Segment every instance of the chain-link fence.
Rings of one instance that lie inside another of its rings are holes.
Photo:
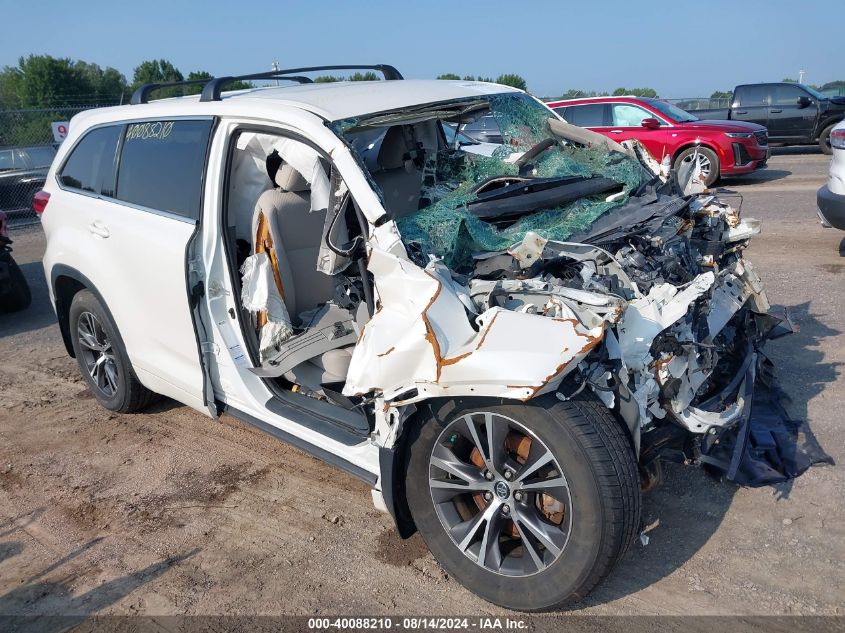
[[[700,97],[664,99],[666,101],[673,104],[682,109],[692,112],[697,110],[720,109],[728,109],[733,99],[729,96],[720,98]]]
[[[38,221],[32,205],[34,194],[43,187],[47,172],[62,138],[67,134],[68,123],[74,115],[93,106],[78,107],[63,107],[15,110],[0,110],[0,209],[7,214],[11,228],[32,224]]]

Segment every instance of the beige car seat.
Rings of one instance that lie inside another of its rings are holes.
[[[252,233],[255,237],[253,252],[267,252],[278,288],[293,323],[308,326],[299,319],[300,314],[332,299],[334,295],[334,279],[316,269],[326,214],[325,210],[311,211],[309,184],[300,173],[285,163],[276,171],[274,180],[277,187],[262,194],[257,202],[253,216]],[[303,363],[292,370],[296,377],[295,383],[311,383],[312,388],[317,388],[320,383],[344,382],[354,346],[330,350]],[[258,326],[262,327],[264,322],[259,314]]]

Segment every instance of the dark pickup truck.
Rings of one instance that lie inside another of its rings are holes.
[[[831,154],[830,133],[834,126],[845,117],[845,97],[828,97],[805,85],[794,83],[763,83],[737,86],[734,91],[730,108],[711,110],[693,110],[694,115],[704,119],[723,119],[753,122],[767,127],[769,142],[783,144],[806,144],[818,142],[824,153]]]
[[[55,147],[48,145],[41,146],[17,147],[0,147],[0,209],[8,212],[23,211],[32,211],[32,201],[34,194],[42,188],[50,166],[56,154]]]

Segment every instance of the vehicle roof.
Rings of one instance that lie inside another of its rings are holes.
[[[241,106],[247,110],[251,104],[265,109],[269,101],[300,108],[332,121],[424,104],[508,92],[520,92],[505,85],[475,81],[419,80],[374,81],[350,81],[263,87],[223,93],[221,101],[200,102],[198,95],[151,101],[147,104],[117,106],[108,110],[121,110],[121,118],[125,118],[127,112],[137,111],[139,116],[150,116],[153,107],[159,106],[174,114],[194,115],[213,114],[220,109],[222,103],[230,113],[233,106]]]
[[[605,96],[579,97],[555,100],[547,102],[547,105],[551,107],[556,107],[564,104],[569,105],[573,105],[577,103],[588,102],[621,101],[630,100],[634,100],[634,101],[647,99],[647,98],[634,95],[620,95],[616,96],[604,95]]]

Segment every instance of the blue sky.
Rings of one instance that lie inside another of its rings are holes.
[[[730,90],[736,83],[777,80],[806,71],[805,81],[818,84],[845,77],[845,37],[842,33],[843,0],[726,0],[651,2],[610,0],[513,2],[442,1],[409,3],[394,1],[352,2],[324,1],[250,3],[216,0],[189,2],[150,0],[137,3],[82,1],[74,5],[52,0],[37,2],[2,0],[3,36],[0,42],[0,66],[13,65],[21,55],[44,53],[118,67],[131,82],[133,68],[144,59],[167,58],[185,73],[201,69],[218,75],[268,71],[274,58],[284,67],[338,63],[392,63],[408,78],[428,78],[444,72],[491,76],[510,71],[525,76],[530,91],[540,96],[559,94],[567,89],[612,90],[617,87],[653,86],[663,98],[708,95],[715,89]]]

